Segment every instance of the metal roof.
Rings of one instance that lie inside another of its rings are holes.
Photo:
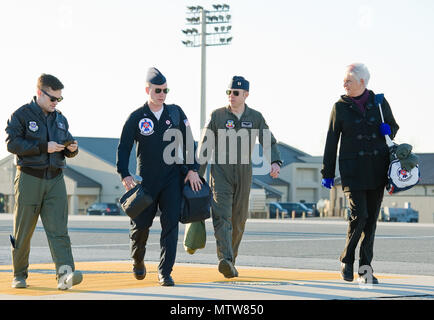
[[[420,184],[425,185],[434,185],[434,153],[416,153],[417,156],[419,156],[419,167],[421,178]]]
[[[78,142],[79,148],[81,148],[103,160],[116,167],[117,155],[117,150],[119,142],[119,138],[111,138],[89,137],[74,137]],[[136,173],[136,151],[135,144],[131,151],[129,162],[129,167],[130,173]]]
[[[65,176],[66,176],[77,182],[77,187],[100,188],[101,190],[102,186],[102,185],[94,180],[82,174],[68,166],[63,171]]]

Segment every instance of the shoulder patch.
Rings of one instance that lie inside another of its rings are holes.
[[[34,132],[38,131],[39,128],[36,121],[29,121],[29,125],[28,127],[30,131]]]

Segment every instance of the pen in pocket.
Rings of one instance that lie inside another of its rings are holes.
[[[13,248],[15,248],[15,240],[13,236],[11,235],[9,235],[9,238]]]

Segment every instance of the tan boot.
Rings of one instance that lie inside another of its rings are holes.
[[[239,277],[238,276],[238,272],[230,260],[223,259],[219,261],[218,269],[220,273],[221,273],[227,278]]]

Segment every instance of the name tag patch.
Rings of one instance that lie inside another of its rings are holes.
[[[241,123],[241,127],[244,128],[252,128],[253,126],[252,122],[250,121],[242,121]]]

